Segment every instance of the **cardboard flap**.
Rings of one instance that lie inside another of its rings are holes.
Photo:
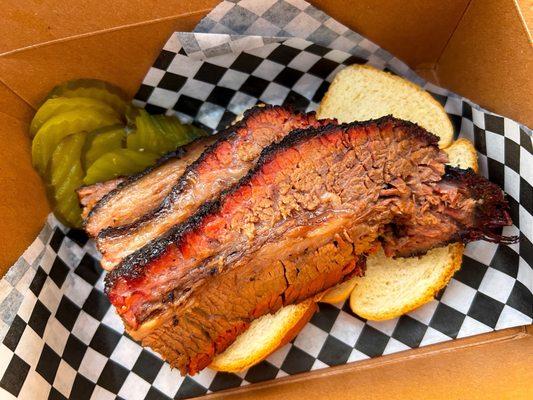
[[[2,228],[0,232],[0,276],[15,261],[35,238],[43,226],[46,217],[50,211],[48,205],[42,180],[32,168],[30,150],[30,139],[27,133],[29,119],[34,111],[27,104],[23,102],[4,85],[0,83],[0,137],[0,186],[2,190],[3,198],[0,204],[0,214],[2,221]]]
[[[130,27],[126,29],[110,30],[93,35],[79,37],[74,40],[60,41],[0,56],[0,73],[8,87],[25,101],[34,107],[43,99],[53,86],[66,80],[84,77],[103,79],[121,87],[132,96],[144,75],[158,54],[160,49],[173,31],[180,30],[191,30],[203,14],[192,14]],[[39,78],[28,80],[29,76]]]
[[[510,117],[529,126],[533,126],[533,52],[530,35],[521,16],[521,10],[514,1],[491,1],[473,0],[445,49],[437,65],[436,71],[441,85],[475,101],[483,107]],[[533,14],[529,8],[529,15]]]
[[[43,2],[22,2],[14,0],[7,0],[2,2],[3,15],[0,33],[2,40],[0,44],[0,54],[11,51],[50,42],[99,32],[111,29],[124,29],[131,25],[136,25],[166,19],[174,19],[191,14],[204,14],[217,4],[218,0],[173,1],[139,0],[124,0],[106,1],[90,0],[74,4],[68,1],[54,0]]]
[[[378,44],[414,68],[420,65],[426,65],[434,66],[461,18],[470,0],[442,1],[411,0],[375,1],[370,0],[360,1],[343,0],[339,1],[317,0],[311,3],[347,26]]]
[[[533,335],[527,333],[525,328],[515,328],[444,344],[361,362],[356,364],[316,371],[306,376],[279,379],[272,383],[257,384],[223,393],[210,394],[206,399],[229,399],[236,400],[245,399],[266,400],[283,398],[292,399],[314,399],[329,400],[345,398],[368,399],[425,399],[442,400],[467,398],[483,400],[508,398],[519,399],[526,399],[530,393],[530,383],[533,379],[533,369],[529,367],[533,360]]]

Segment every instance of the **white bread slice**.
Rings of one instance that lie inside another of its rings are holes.
[[[323,296],[319,299],[319,302],[334,304],[344,302],[350,295],[358,281],[356,276],[350,279],[337,285],[326,291]]]
[[[314,298],[310,298],[301,303],[283,307],[274,314],[267,314],[253,321],[245,332],[238,336],[235,342],[228,347],[224,352],[216,356],[211,363],[210,368],[218,371],[233,372],[238,372],[247,369],[261,361],[277,349],[292,340],[303,327],[310,319],[317,309],[317,306]]]
[[[317,111],[318,118],[336,118],[341,122],[348,122],[372,119],[391,114],[396,117],[414,122],[440,138],[439,147],[444,148],[451,144],[453,140],[453,126],[444,109],[430,94],[415,84],[398,76],[377,69],[366,65],[352,65],[339,72],[335,77],[323,99]]]
[[[450,165],[464,169],[471,168],[477,173],[478,171],[478,163],[477,152],[474,146],[469,140],[464,138],[460,138],[452,143],[451,145],[444,150],[448,156]]]
[[[396,318],[432,300],[437,293],[446,286],[453,275],[461,266],[464,245],[456,243],[445,247],[433,249],[425,255],[420,257],[401,258],[393,259],[385,257],[382,251],[369,257],[367,261],[367,267],[364,277],[356,277],[357,282],[350,296],[350,306],[353,312],[362,317],[371,320],[382,320]],[[477,158],[475,148],[466,138],[457,141],[445,150],[448,154],[452,165],[477,170]]]
[[[458,243],[431,250],[420,258],[413,257],[392,259],[385,256],[382,250],[368,258],[365,276],[358,279],[355,287],[350,296],[350,306],[353,312],[360,316],[369,320],[382,320],[396,318],[432,300],[439,290],[447,284],[455,272],[461,265],[463,250],[463,245]]]

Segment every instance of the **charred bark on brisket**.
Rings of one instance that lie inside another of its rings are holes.
[[[202,203],[218,196],[220,192],[235,183],[246,174],[255,163],[263,148],[272,143],[280,140],[294,129],[320,126],[332,121],[317,121],[313,112],[307,114],[294,112],[288,107],[274,106],[255,107],[245,113],[243,119],[219,134],[220,139],[203,152],[203,154],[186,169],[165,198],[157,207],[130,223],[105,229],[98,234],[97,245],[103,256],[102,265],[109,269],[119,262],[126,256],[169,230],[175,225],[180,223],[193,213]]]
[[[138,174],[125,178],[121,178],[115,188],[111,188],[112,181],[81,188],[78,192],[83,205],[83,198],[90,194],[101,195],[97,202],[85,205],[83,212],[84,218],[84,228],[90,236],[95,237],[105,228],[129,223],[155,208],[171,189],[174,182],[178,180],[187,166],[200,156],[204,149],[215,141],[216,136],[200,138],[164,156],[153,166],[146,169]],[[104,187],[109,187],[110,191],[104,192]]]

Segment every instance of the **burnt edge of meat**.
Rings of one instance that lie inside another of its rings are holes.
[[[518,242],[520,236],[505,236],[501,234],[502,227],[512,225],[512,221],[509,213],[509,205],[505,198],[505,193],[497,186],[478,174],[472,168],[462,169],[445,164],[445,172],[440,182],[446,182],[469,190],[471,197],[476,200],[484,199],[486,203],[476,207],[474,216],[475,226],[468,228],[462,226],[456,221],[459,227],[459,231],[445,241],[442,241],[437,244],[422,251],[415,251],[397,256],[391,258],[403,257],[417,257],[422,256],[432,249],[437,247],[441,247],[458,242],[466,243],[477,240],[483,240],[495,243],[510,244]],[[395,229],[399,229],[396,235],[401,236],[400,229],[402,227],[392,223],[388,225]],[[383,242],[383,236],[378,239]]]
[[[459,186],[468,188],[471,194],[474,199],[483,199],[487,202],[475,208],[475,225],[474,229],[460,231],[458,239],[465,241],[472,241],[482,239],[490,242],[508,244],[517,243],[519,236],[504,236],[500,233],[502,227],[512,225],[512,221],[509,212],[509,205],[505,198],[505,193],[496,185],[477,174],[470,168],[465,170],[447,165],[442,179],[449,182],[457,182]]]
[[[212,144],[206,148],[202,154],[184,170],[182,176],[162,202],[156,208],[140,217],[131,223],[120,226],[110,227],[104,229],[99,232],[98,238],[103,240],[106,238],[118,237],[126,234],[130,231],[134,231],[140,226],[148,221],[155,218],[169,210],[176,199],[183,191],[188,183],[187,177],[197,168],[214,149],[222,143],[230,140],[234,138],[238,130],[246,124],[246,119],[260,113],[277,108],[284,109],[296,115],[303,115],[304,113],[294,111],[291,106],[284,106],[266,105],[264,106],[255,106],[245,111],[241,120],[218,133],[219,138]],[[312,115],[315,113],[308,113]]]
[[[233,193],[241,187],[247,185],[254,175],[258,171],[279,152],[295,145],[310,138],[325,135],[333,129],[339,129],[345,132],[350,129],[375,125],[379,128],[391,123],[394,128],[401,128],[414,137],[420,138],[433,146],[438,146],[438,137],[432,134],[414,123],[398,119],[388,115],[378,119],[340,124],[329,124],[316,128],[297,129],[292,131],[279,142],[270,145],[264,148],[255,166],[237,183],[222,192],[218,198],[204,203],[195,213],[182,223],[174,227],[164,235],[154,240],[128,256],[110,272],[106,275],[105,282],[106,294],[110,291],[117,279],[124,278],[131,280],[141,276],[145,266],[163,254],[167,247],[173,243],[178,245],[186,233],[199,227],[205,217],[219,210],[225,198]]]
[[[136,174],[127,177],[114,189],[109,192],[100,199],[91,210],[83,222],[84,227],[89,219],[102,207],[106,205],[109,200],[116,194],[125,187],[139,180],[170,160],[182,158],[187,152],[186,146],[183,146],[160,157],[155,164]],[[206,137],[200,137],[189,144],[192,144],[198,140],[204,139]]]

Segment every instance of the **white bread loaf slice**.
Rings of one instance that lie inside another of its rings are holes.
[[[334,304],[344,302],[350,295],[358,281],[356,276],[352,278],[339,284],[324,292],[324,294],[320,297],[318,301],[325,303]]]
[[[348,122],[372,119],[391,114],[396,117],[416,123],[440,137],[439,146],[445,149],[453,140],[453,126],[444,109],[430,94],[415,84],[400,77],[366,65],[352,65],[339,72],[335,77],[323,99],[317,111],[318,118],[336,118],[341,122]]]
[[[385,256],[382,250],[368,258],[365,276],[357,279],[356,285],[350,296],[350,307],[354,313],[368,320],[383,320],[395,318],[409,312],[433,299],[440,289],[446,286],[456,270],[460,268],[464,245],[457,243],[448,246],[434,249],[421,257],[402,258],[392,259]]]
[[[444,150],[448,156],[450,165],[464,169],[471,168],[477,173],[478,171],[478,163],[477,152],[474,146],[468,139],[460,138],[452,143],[451,145]]]
[[[231,372],[238,372],[247,369],[263,360],[274,351],[287,343],[294,338],[297,334],[310,319],[317,309],[317,306],[314,298],[310,298],[300,303],[283,307],[274,314],[267,314],[253,321],[245,332],[238,336],[235,342],[230,345],[224,352],[216,356],[211,363],[210,368],[218,371]]]
[[[393,259],[385,257],[382,251],[369,257],[367,261],[367,268],[364,276],[355,278],[356,282],[355,287],[350,296],[350,306],[353,312],[362,317],[371,320],[382,320],[396,318],[432,300],[439,291],[446,286],[453,275],[461,266],[464,244],[456,243],[444,247],[433,249],[423,256],[419,257],[401,258]],[[477,157],[475,149],[471,143],[464,138],[455,142],[445,150],[448,154],[451,165],[474,169],[477,173]]]

